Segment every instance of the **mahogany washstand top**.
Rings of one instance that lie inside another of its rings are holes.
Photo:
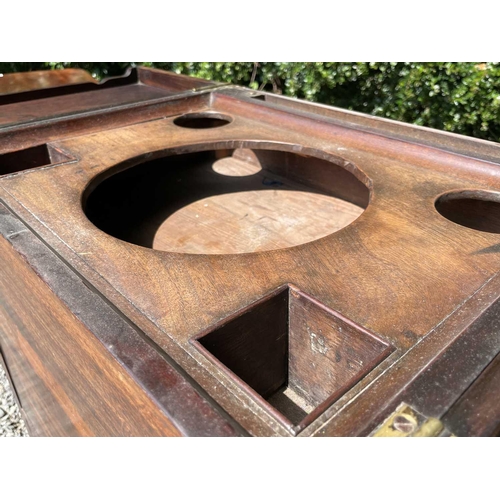
[[[437,418],[448,435],[495,435],[499,429],[500,147],[497,144],[228,85],[218,84],[139,67],[123,78],[0,94],[0,228],[2,245],[12,262],[19,262],[22,279],[3,273],[3,295],[27,295],[40,285],[39,297],[48,293],[68,317],[67,324],[82,325],[77,344],[73,337],[80,327],[59,326],[64,333],[36,337],[35,328],[27,323],[15,335],[13,326],[4,336],[2,350],[29,423],[36,434],[149,434],[147,421],[128,429],[104,421],[118,418],[112,411],[90,418],[91,409],[119,389],[120,377],[132,386],[130,402],[122,405],[122,421],[150,411],[156,420],[153,435],[353,436],[374,434],[384,421],[405,404],[426,418]],[[61,408],[59,427],[41,422],[34,405],[44,399],[21,387],[33,372]],[[96,362],[96,371],[118,370],[120,375],[108,376],[109,388],[98,394],[92,376],[78,362],[86,345],[86,363]],[[22,299],[2,311],[7,325],[24,312]],[[87,377],[85,387],[70,386],[65,377]],[[90,361],[94,350],[103,356],[101,361]]]

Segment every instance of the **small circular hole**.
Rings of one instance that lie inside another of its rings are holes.
[[[500,233],[500,193],[476,190],[466,190],[462,191],[456,191],[443,194],[436,200],[435,205],[436,209],[442,216],[451,221],[462,226],[480,231],[491,233]]]
[[[198,129],[217,128],[229,124],[233,120],[229,116],[217,113],[188,113],[174,119],[173,123],[178,126],[185,128]]]

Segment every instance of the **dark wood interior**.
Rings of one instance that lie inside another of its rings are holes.
[[[296,432],[316,417],[330,404],[337,399],[393,351],[387,343],[329,310],[292,286],[286,287],[252,305],[212,331],[194,339],[195,345],[200,345],[218,362],[228,369],[280,413]]]
[[[174,124],[181,127],[195,129],[217,128],[228,124],[232,121],[230,117],[219,113],[207,112],[203,113],[190,113],[182,115],[174,119]]]
[[[436,202],[436,208],[441,215],[451,221],[462,226],[480,231],[492,233],[500,233],[500,197],[497,193],[493,193],[477,191],[465,191],[442,195]]]
[[[72,157],[55,148],[45,144],[0,155],[0,175],[4,175],[31,169],[74,160]]]

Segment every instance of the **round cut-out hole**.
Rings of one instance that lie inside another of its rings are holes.
[[[335,162],[301,152],[296,154],[297,146],[263,143],[268,149],[258,149],[259,143],[242,143],[236,149],[222,149],[228,146],[235,148],[235,141],[216,144],[220,149],[205,150],[170,156],[148,161],[112,175],[106,172],[104,180],[96,179],[85,195],[85,213],[98,228],[115,237],[128,242],[162,251],[197,254],[228,254],[258,252],[287,248],[310,242],[329,235],[352,223],[367,207],[370,194],[368,187],[369,180],[353,165],[346,171],[344,160],[331,157]]]
[[[436,209],[442,216],[451,221],[462,226],[480,231],[492,233],[500,233],[500,193],[476,190],[466,190],[447,193],[439,197],[435,204]]]
[[[233,120],[229,116],[218,113],[212,113],[190,113],[182,115],[174,119],[173,123],[178,126],[185,128],[196,129],[218,128],[229,124]]]

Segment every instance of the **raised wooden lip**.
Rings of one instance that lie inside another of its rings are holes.
[[[373,115],[317,102],[307,101],[288,96],[275,94],[261,90],[257,91],[236,85],[228,85],[217,89],[214,93],[218,96],[236,96],[245,103],[253,102],[258,105],[285,112],[296,116],[313,117],[322,121],[348,128],[412,144],[439,149],[450,153],[488,162],[500,163],[500,143],[443,130]]]
[[[285,283],[257,300],[224,318],[191,338],[188,342],[218,368],[235,384],[241,388],[252,400],[258,404],[287,429],[292,436],[296,436],[309,425],[322,415],[334,402],[349,391],[362,379],[372,371],[396,349],[384,339],[351,320],[339,312],[328,307],[311,296],[292,283]],[[299,424],[295,425],[286,417],[269,403],[237,375],[219,360],[198,341],[200,339],[236,318],[241,316],[251,309],[287,290],[303,296],[328,313],[334,316],[360,332],[372,338],[385,346],[382,352],[368,365],[354,377],[343,387],[333,393],[306,416]]]
[[[12,93],[0,94],[0,105],[10,104],[35,100],[45,98],[55,97],[63,95],[99,90],[138,83],[140,81],[137,68],[130,67],[125,70],[123,75],[105,78],[101,82],[95,81],[87,81],[79,83],[71,83],[64,85],[55,86]]]

